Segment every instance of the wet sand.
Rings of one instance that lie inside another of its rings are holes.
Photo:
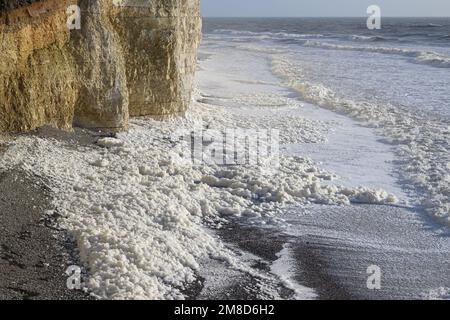
[[[48,189],[41,183],[37,177],[33,177],[21,171],[0,172],[0,299],[26,300],[33,299],[49,299],[53,300],[68,299],[88,299],[87,295],[82,292],[68,290],[66,286],[67,276],[64,271],[71,265],[77,265],[74,253],[74,245],[64,233],[56,228],[54,217],[48,217],[43,214],[50,207],[51,195]]]
[[[299,266],[296,280],[305,281],[305,285],[316,287],[320,297],[327,299],[339,298],[380,300],[429,299],[432,292],[440,288],[450,288],[450,230],[436,223],[418,208],[408,208],[392,206],[353,205],[345,207],[319,207],[302,209],[311,212],[299,219],[293,215],[288,220],[292,227],[288,232],[300,240],[295,242],[295,255]],[[367,282],[369,275],[366,270],[373,264],[381,269],[381,288],[377,290],[368,289]],[[340,289],[337,296],[334,291],[329,289],[330,284]]]
[[[287,243],[291,249],[291,257],[295,262],[293,279],[299,284],[315,290],[319,299],[331,300],[352,299],[416,299],[427,298],[422,295],[440,287],[450,287],[450,234],[448,230],[435,223],[418,209],[392,206],[358,205],[336,207],[331,206],[313,205],[288,209],[283,216],[289,227],[260,227],[247,225],[243,220],[232,221],[216,232],[227,245],[253,256],[251,266],[257,273],[268,275],[271,267]],[[71,265],[78,265],[75,246],[63,231],[56,229],[57,216],[45,217],[45,212],[51,208],[51,192],[40,178],[19,170],[0,173],[0,299],[89,299],[85,293],[68,290],[66,286],[67,276],[64,272]],[[223,262],[215,261],[198,280],[186,289],[185,293],[189,299],[238,299],[242,300],[271,299],[270,293],[276,292],[281,299],[293,299],[293,291],[274,276],[266,284],[253,274],[232,270]],[[32,134],[57,139],[75,147],[95,143],[99,136],[108,136],[108,133],[96,133],[78,129],[73,133],[46,128]],[[366,288],[367,275],[366,270],[369,265],[379,265],[382,271],[382,290],[370,290]],[[219,279],[223,284],[216,284]]]
[[[295,281],[304,286],[314,289],[320,300],[408,300],[429,299],[431,293],[442,287],[450,288],[450,232],[417,210],[391,206],[355,205],[341,207],[312,205],[307,207],[292,208],[285,217],[290,226],[286,229],[277,227],[265,228],[245,225],[245,223],[232,223],[219,232],[222,239],[243,251],[251,253],[270,264],[277,260],[276,255],[287,242],[292,249],[292,257],[295,262]],[[367,287],[367,268],[373,265],[379,266],[381,270],[381,290],[372,290]]]
[[[69,290],[66,284],[68,276],[64,273],[70,265],[80,265],[77,259],[75,245],[64,231],[58,229],[56,225],[57,217],[56,210],[51,216],[44,214],[51,209],[51,193],[42,179],[18,169],[0,173],[0,300],[51,300],[90,299],[89,295],[80,291]],[[0,144],[0,157],[6,148],[5,145]],[[41,131],[35,134],[43,134]],[[61,132],[60,134],[70,134]]]

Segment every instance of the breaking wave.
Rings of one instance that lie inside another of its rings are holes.
[[[411,183],[416,189],[420,191],[421,201],[420,205],[430,214],[450,226],[450,175],[449,171],[450,155],[450,150],[448,142],[448,123],[425,117],[423,115],[410,112],[400,106],[366,101],[354,101],[319,83],[314,83],[305,78],[302,72],[302,68],[283,56],[275,56],[272,61],[272,69],[274,73],[285,81],[288,86],[295,90],[302,96],[303,100],[334,111],[345,114],[379,129],[389,142],[395,146],[399,156],[405,160],[402,177]]]
[[[380,36],[366,36],[358,35],[354,35],[349,38],[354,41],[367,42],[376,42],[387,41],[390,39]]]
[[[426,24],[420,24],[412,25],[412,27],[417,28],[439,28],[444,27],[444,25],[432,23],[428,23]]]
[[[260,32],[244,31],[228,29],[217,29],[213,31],[215,33],[232,35],[241,36],[268,36],[274,38],[278,37],[279,38],[321,38],[326,37],[322,34],[298,34],[282,32]]]
[[[357,51],[378,53],[385,54],[397,55],[415,58],[413,62],[430,65],[436,67],[446,68],[450,68],[450,57],[444,55],[436,52],[427,52],[408,49],[404,49],[392,47],[374,47],[356,46],[337,44],[326,42],[307,40],[304,44],[304,46],[311,47],[336,50]]]

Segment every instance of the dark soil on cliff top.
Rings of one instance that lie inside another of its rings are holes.
[[[0,0],[0,12],[12,10],[28,5],[33,3],[43,1],[41,0]]]

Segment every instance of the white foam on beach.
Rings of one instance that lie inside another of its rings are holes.
[[[318,297],[316,293],[313,289],[300,285],[294,278],[296,271],[296,261],[292,257],[292,250],[289,243],[286,243],[281,251],[277,255],[278,259],[272,263],[271,268],[271,272],[279,277],[283,284],[288,288],[294,291],[296,300],[312,300]]]
[[[206,276],[205,290],[218,293],[228,284],[227,276],[249,274],[260,280],[261,298],[278,298],[275,277],[297,294],[296,298],[307,299],[314,298],[315,292],[298,284],[292,251],[289,245],[285,246],[272,266],[270,276],[256,272],[242,254],[225,246],[217,236],[206,227],[220,228],[222,222],[237,217],[252,225],[285,224],[283,211],[287,208],[316,204],[345,206],[355,203],[392,205],[398,201],[394,195],[378,187],[340,185],[340,178],[333,172],[329,172],[300,152],[295,155],[287,153],[282,145],[322,144],[332,132],[334,123],[322,117],[305,117],[307,111],[296,97],[290,99],[290,93],[270,71],[270,67],[285,79],[287,85],[301,92],[305,99],[318,105],[351,115],[386,130],[386,134],[410,162],[407,170],[412,180],[416,176],[431,193],[429,211],[448,219],[448,176],[448,154],[444,128],[436,123],[402,113],[393,107],[361,104],[339,99],[338,95],[320,84],[310,83],[301,77],[301,69],[278,51],[258,51],[256,56],[233,49],[224,53],[211,49],[208,54],[223,54],[225,58],[203,60],[198,77],[203,93],[196,89],[194,102],[185,117],[161,122],[149,119],[133,119],[129,130],[114,137],[101,138],[91,146],[74,146],[58,140],[24,135],[16,138],[0,161],[0,169],[20,167],[48,181],[54,196],[54,209],[61,217],[59,222],[77,241],[82,261],[88,272],[87,287],[96,297],[114,299],[183,299],[189,286],[196,283],[198,276]],[[281,153],[277,170],[265,170],[257,165],[223,166],[212,164],[194,164],[181,156],[185,153],[185,144],[175,138],[175,132],[190,132],[200,127],[222,131],[231,128],[280,130]],[[267,57],[260,53],[277,54],[267,67]],[[204,261],[210,261],[212,268],[204,269]],[[370,165],[361,166],[372,174]]]
[[[377,104],[364,101],[356,102],[343,97],[337,93],[321,84],[312,82],[303,76],[302,69],[291,58],[281,55],[273,56],[273,71],[283,79],[287,85],[299,92],[304,100],[325,108],[346,114],[379,129],[387,139],[395,148],[402,159],[406,160],[406,164],[402,169],[403,176],[412,184],[421,190],[420,195],[420,205],[424,206],[429,213],[443,222],[450,224],[450,173],[449,169],[450,155],[448,142],[449,128],[447,123],[409,111],[405,108],[384,103]]]
[[[230,216],[246,216],[255,223],[278,223],[277,212],[283,207],[294,204],[322,203],[347,205],[352,202],[391,203],[396,201],[394,196],[383,191],[365,188],[349,188],[331,185],[327,183],[334,175],[318,168],[311,160],[301,157],[281,156],[279,170],[267,176],[262,175],[260,167],[240,166],[195,165],[180,158],[184,144],[173,139],[173,133],[180,129],[190,130],[201,123],[217,129],[235,127],[246,122],[258,126],[266,122],[265,118],[242,119],[219,107],[196,103],[184,118],[178,118],[164,122],[143,119],[133,120],[129,131],[118,134],[116,138],[100,138],[96,145],[76,147],[54,139],[29,136],[20,136],[12,143],[0,161],[2,169],[20,167],[48,181],[53,192],[55,209],[61,217],[59,222],[76,240],[82,261],[89,273],[87,288],[98,298],[127,299],[181,299],[186,285],[195,281],[198,262],[208,256],[217,257],[238,268],[243,267],[233,253],[223,247],[221,242],[203,228],[203,222],[211,222]],[[293,135],[301,136],[296,130],[302,129],[294,120],[284,119],[278,126]]]
[[[429,300],[450,300],[450,288],[443,287],[439,287],[441,288],[432,289],[428,292],[423,294],[423,298]]]
[[[450,300],[450,288],[442,287],[438,287],[440,288],[435,288],[423,293],[422,294],[422,298],[426,300]]]
[[[296,299],[305,300],[312,300],[318,298],[314,290],[300,285],[293,279],[295,270],[294,265],[295,261],[286,255],[286,249],[279,254],[279,258],[273,263],[268,262],[260,257],[231,245],[231,249],[239,255],[240,262],[247,267],[244,273],[242,269],[230,268],[217,261],[210,259],[200,262],[202,266],[199,273],[203,281],[203,287],[198,300],[210,300],[234,298],[236,294],[242,294],[244,291],[251,299],[266,300]],[[267,270],[250,266],[264,265],[271,266]],[[284,264],[289,262],[289,266]]]

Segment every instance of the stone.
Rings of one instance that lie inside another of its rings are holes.
[[[90,128],[115,129],[123,129],[127,127],[129,118],[128,103],[128,91],[124,56],[119,37],[110,20],[113,0],[79,0],[79,4],[81,11],[81,30],[71,30],[70,50],[77,66],[77,75],[79,80],[79,91],[75,107],[74,124],[81,127]]]
[[[166,117],[183,113],[190,104],[198,48],[201,36],[201,22],[199,0],[48,0],[36,2],[32,0],[15,0],[6,5],[3,0],[0,4],[0,132],[17,132],[28,131],[46,125],[69,130],[74,125],[89,128],[119,130],[127,128],[130,116],[141,116]],[[66,8],[72,4],[77,4],[81,9],[81,30],[68,30]]]
[[[168,0],[164,1],[142,0],[118,0],[113,10],[113,23],[119,34],[127,63],[126,70],[129,91],[130,107],[130,116],[166,116],[184,112],[190,103],[198,49],[201,38],[201,26],[200,5],[198,0]]]
[[[66,25],[66,6],[64,1],[52,0],[33,4],[27,7],[18,9],[11,12],[2,12],[0,16],[0,132],[18,132],[31,130],[46,124],[65,129],[70,128],[73,120],[74,108],[77,94],[74,59],[66,48],[70,40],[70,35]]]

